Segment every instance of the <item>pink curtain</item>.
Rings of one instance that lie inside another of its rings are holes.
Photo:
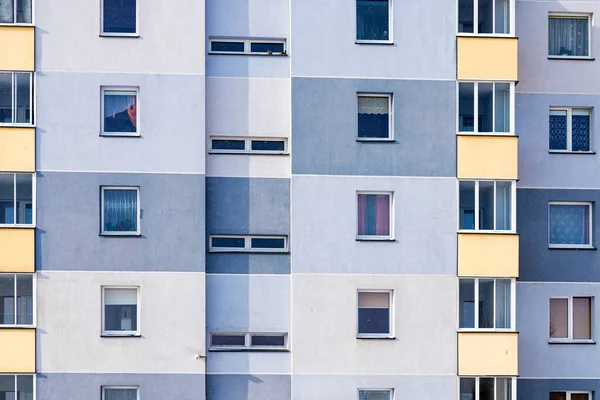
[[[378,195],[376,198],[376,211],[377,215],[376,222],[376,235],[381,236],[388,236],[390,231],[390,226],[389,200],[389,196],[385,195]]]
[[[358,195],[358,235],[366,235],[366,208],[367,196],[365,195]]]

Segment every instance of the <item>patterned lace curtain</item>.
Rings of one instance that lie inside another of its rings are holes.
[[[567,110],[551,110],[549,117],[549,148],[552,150],[567,150]]]
[[[589,206],[585,205],[552,205],[550,208],[550,244],[569,244],[573,245],[582,244],[589,244]]]
[[[549,19],[549,55],[568,56],[575,56],[588,57],[588,18],[561,18],[555,17]]]
[[[589,110],[573,110],[572,115],[572,151],[589,151],[590,116]]]
[[[104,190],[104,231],[133,231],[137,231],[137,190]]]

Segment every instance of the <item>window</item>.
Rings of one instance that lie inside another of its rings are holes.
[[[592,297],[558,297],[556,298],[550,298],[550,302],[549,335],[550,341],[592,341]]]
[[[138,89],[108,89],[102,88],[102,120],[101,135],[106,136],[114,135],[115,136],[139,136],[138,122],[139,120],[139,110],[137,106],[138,93]]]
[[[360,389],[359,392],[358,400],[393,400],[393,391],[390,389]]]
[[[549,114],[549,146],[550,150],[573,152],[586,152],[590,151],[590,138],[591,110],[583,108],[551,108]]]
[[[18,374],[0,374],[0,399],[7,400],[15,399],[20,400],[34,400],[34,375]]]
[[[358,97],[358,138],[362,140],[392,139],[392,115],[390,111],[392,108],[392,96],[388,94],[360,94]]]
[[[286,50],[286,40],[273,38],[274,39],[230,38],[210,38],[210,54],[235,54],[258,55],[287,55]]]
[[[138,387],[116,387],[102,386],[102,400],[138,400]]]
[[[513,134],[514,130],[513,125],[514,83],[476,82],[459,82],[459,113],[458,129],[460,133],[501,134]]]
[[[459,181],[459,230],[465,230],[488,231],[515,231],[516,217],[513,205],[515,201],[516,194],[514,182],[510,181]]]
[[[511,18],[514,14],[514,0],[459,0],[458,29],[458,33],[510,35],[513,31]]]
[[[592,204],[583,202],[574,203],[560,202],[554,202],[549,204],[549,247],[560,248],[592,248]]]
[[[109,336],[137,336],[140,334],[139,327],[139,312],[138,307],[139,301],[139,288],[133,287],[103,287],[103,328],[102,335]]]
[[[358,192],[358,234],[357,238],[361,240],[388,240],[392,239],[392,219],[393,221],[392,197],[392,193],[366,193]]]
[[[0,327],[11,326],[30,326],[34,325],[34,280],[32,274],[0,274]]]
[[[34,199],[35,187],[35,179],[34,174],[20,173],[0,173],[0,226],[35,226],[35,203]]]
[[[136,0],[101,0],[102,8],[101,34],[105,36],[137,36],[137,13]]]
[[[232,137],[211,137],[210,141],[211,143],[210,153],[235,154],[287,154],[287,139],[283,138],[266,138]]]
[[[357,27],[357,42],[392,42],[391,27],[392,23],[391,0],[356,0]]]
[[[287,334],[283,333],[211,333],[210,350],[239,350],[283,350],[287,349]]]
[[[0,0],[0,24],[32,24],[32,0]]]
[[[387,338],[392,336],[392,291],[358,291],[358,337],[377,338]]]
[[[0,125],[4,124],[19,125],[33,125],[33,74],[30,72],[0,72]]]
[[[562,392],[550,392],[550,400],[592,400],[592,396],[591,392],[575,391],[564,391]]]
[[[514,329],[515,302],[514,301],[514,280],[510,279],[461,278],[459,281],[459,329]]]
[[[516,382],[515,378],[495,377],[472,377],[464,378],[460,377],[460,400],[514,400],[516,395]]]
[[[548,18],[548,54],[552,57],[562,58],[581,57],[585,58],[590,57],[590,30],[589,15],[554,15],[550,14]]]
[[[102,202],[101,211],[101,234],[106,235],[140,235],[140,214],[139,187],[101,187],[101,198]]]
[[[240,235],[211,235],[209,238],[210,243],[209,252],[287,252],[287,236],[262,236]]]

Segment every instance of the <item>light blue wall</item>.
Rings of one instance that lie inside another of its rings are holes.
[[[456,176],[456,83],[447,81],[377,80],[369,79],[316,79],[294,78],[292,82],[292,174],[303,174],[439,176]],[[393,110],[394,142],[357,142],[357,96],[358,92],[393,93]]]
[[[205,242],[204,195],[204,175],[143,174],[58,173],[42,172],[37,174],[37,220],[36,241],[36,269],[42,270],[137,271],[204,271]],[[140,203],[142,212],[140,237],[112,237],[100,236],[100,189],[102,185],[124,185],[140,187]]]
[[[207,375],[207,399],[216,400],[291,400],[291,377],[288,375],[262,375],[258,374],[248,375],[231,375],[219,374],[217,375]]]

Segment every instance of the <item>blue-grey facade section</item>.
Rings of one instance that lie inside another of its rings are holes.
[[[279,375],[271,374],[267,375],[253,374],[237,374],[233,375],[225,374],[206,375],[207,384],[206,388],[208,400],[291,400],[291,379],[290,375]]]
[[[217,274],[289,274],[291,269],[290,262],[290,255],[273,253],[271,254],[255,254],[233,253],[208,253],[206,260],[206,272]]]
[[[395,176],[456,176],[456,83],[451,81],[365,79],[332,79],[292,78],[292,174],[362,175]],[[358,141],[357,114],[357,93],[376,93],[393,94],[393,141],[383,142],[372,142]]]
[[[36,270],[138,271],[203,272],[205,256],[205,176],[188,174],[65,173],[37,172],[37,183]],[[139,186],[141,215],[140,226],[141,236],[100,236],[100,186]]]
[[[201,374],[103,374],[77,373],[54,373],[42,374],[37,374],[36,395],[37,399],[52,400],[60,400],[69,399],[73,400],[96,399],[101,399],[102,386],[139,386],[139,398],[145,400],[161,400],[165,399],[196,400],[205,398],[205,375]]]
[[[596,250],[598,239],[592,234],[592,243],[595,249],[549,249],[549,202],[591,202],[595,205],[600,204],[600,190],[522,189],[517,190],[517,228],[520,235],[520,250],[519,254],[520,274],[520,281],[577,282],[600,282],[600,271],[597,266],[600,259],[599,254]],[[592,232],[596,232],[600,224],[600,212],[593,206]]]
[[[553,391],[587,391],[596,392],[600,390],[600,379],[518,379],[517,384],[517,398],[527,400],[547,400],[550,398],[549,394]],[[592,400],[597,398],[596,393],[593,393]]]

